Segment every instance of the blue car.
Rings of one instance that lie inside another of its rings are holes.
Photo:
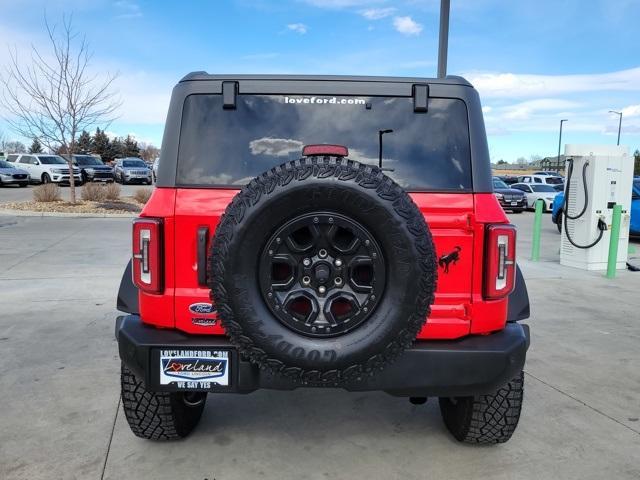
[[[632,189],[632,199],[630,211],[630,234],[633,235],[640,236],[640,175],[633,178]],[[554,198],[551,218],[552,222],[556,224],[559,232],[562,230],[564,198],[564,192],[560,192]]]

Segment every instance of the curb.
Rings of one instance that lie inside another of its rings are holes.
[[[138,214],[132,213],[84,213],[62,212],[41,212],[22,210],[16,210],[0,208],[0,216],[34,217],[55,217],[78,218],[134,218],[138,216]]]

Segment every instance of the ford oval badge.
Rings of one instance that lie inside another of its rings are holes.
[[[212,304],[208,303],[195,303],[188,306],[191,313],[203,315],[201,314],[211,314],[216,313],[216,309]]]

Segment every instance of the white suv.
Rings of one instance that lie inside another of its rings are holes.
[[[14,163],[26,171],[30,174],[31,181],[43,183],[69,183],[70,179],[69,170],[67,161],[58,155],[48,154],[13,154],[8,156],[7,160]],[[80,170],[74,166],[73,173],[76,186],[82,183]]]
[[[560,185],[564,184],[564,178],[560,176],[555,176],[543,174],[534,174],[530,175],[518,176],[519,183],[543,184],[548,185]]]

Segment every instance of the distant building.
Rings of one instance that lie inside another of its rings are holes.
[[[557,172],[564,171],[565,167],[565,156],[561,154],[558,160],[558,156],[546,157],[538,161],[530,163],[531,167],[541,170],[555,171]]]

